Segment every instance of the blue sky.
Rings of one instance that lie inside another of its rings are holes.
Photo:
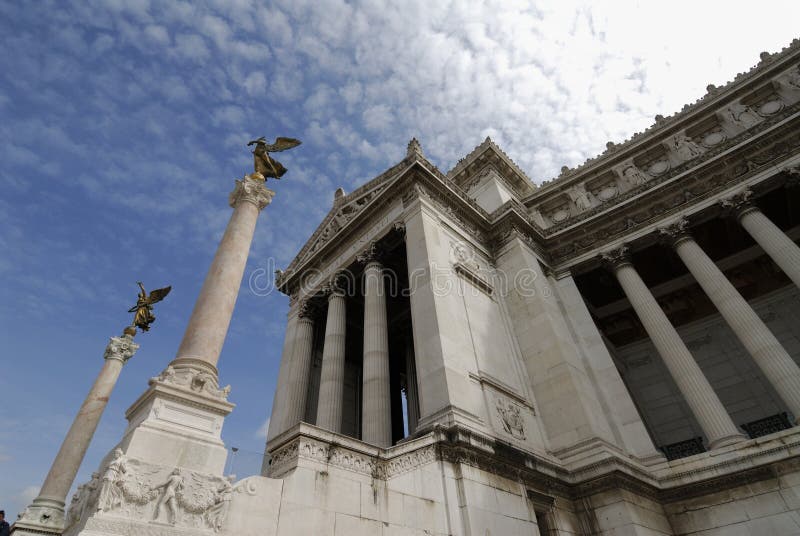
[[[0,2],[0,277],[0,504],[10,519],[33,498],[74,415],[100,367],[106,342],[129,322],[138,279],[150,287],[173,284],[172,294],[158,309],[154,330],[137,338],[142,348],[124,370],[77,479],[85,482],[104,454],[122,437],[125,410],[173,357],[206,271],[230,213],[226,199],[235,179],[252,169],[246,141],[261,135],[299,137],[305,144],[280,158],[290,171],[274,188],[278,196],[260,217],[245,278],[260,268],[285,267],[330,207],[336,186],[350,191],[402,158],[409,137],[418,136],[428,157],[445,172],[489,134],[537,183],[555,176],[562,165],[574,166],[649,125],[656,114],[669,115],[704,94],[707,83],[720,85],[755,64],[762,49],[775,52],[795,38],[800,6],[796,1],[747,3],[656,2],[476,2],[294,1],[259,2],[248,0],[193,2],[146,0]],[[257,466],[247,453],[261,451],[277,373],[288,299],[277,293],[253,294],[244,283],[220,362],[221,383],[230,383],[236,408],[222,432],[227,444],[240,448],[239,477]]]

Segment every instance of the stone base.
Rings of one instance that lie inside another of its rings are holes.
[[[60,501],[50,500],[39,497],[19,515],[18,519],[14,524],[11,530],[12,533],[18,536],[41,535],[61,535],[64,527],[65,512],[64,503]]]

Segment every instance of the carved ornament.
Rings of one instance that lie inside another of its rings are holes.
[[[229,204],[233,209],[241,202],[248,202],[254,204],[260,211],[270,204],[275,192],[266,187],[263,180],[256,179],[246,175],[242,180],[237,179],[234,189],[229,196]]]

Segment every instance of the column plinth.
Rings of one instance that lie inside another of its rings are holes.
[[[346,329],[346,297],[337,289],[331,289],[328,301],[328,309],[323,352],[316,425],[320,427],[337,433],[341,433],[344,390]]]
[[[391,407],[390,392],[390,377],[386,299],[383,281],[383,265],[375,259],[375,250],[374,246],[360,259],[366,263],[364,270],[364,320],[362,420],[362,441],[386,448],[392,445]]]
[[[65,523],[65,509],[66,497],[73,483],[123,366],[134,354],[140,345],[133,342],[134,328],[127,328],[121,337],[112,337],[105,351],[103,366],[69,429],[43,484],[39,494],[20,516],[19,520],[15,523],[15,534],[61,534]]]
[[[769,329],[716,265],[685,230],[687,221],[683,220],[672,226],[660,231],[671,239],[674,249],[745,348],[795,417],[796,424],[800,418],[800,369]]]
[[[617,279],[650,338],[694,415],[707,437],[711,449],[739,442],[745,439],[742,433],[738,430],[705,376],[675,329],[633,266],[627,255],[627,247],[603,255],[604,259],[611,264]]]

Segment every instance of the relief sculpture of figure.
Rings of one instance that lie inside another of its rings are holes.
[[[796,91],[800,91],[800,65],[797,65],[790,73],[786,79],[785,84],[788,88]]]
[[[675,134],[671,140],[671,147],[678,155],[682,160],[687,161],[701,155],[705,151],[689,137],[684,134]]]
[[[629,165],[623,169],[622,174],[623,178],[632,186],[637,186],[645,183],[650,179],[643,172],[633,165]]]
[[[72,499],[67,517],[67,525],[68,527],[79,521],[83,518],[86,511],[100,482],[100,473],[94,472],[89,482],[79,485]]]
[[[135,314],[133,325],[139,328],[143,331],[149,331],[150,325],[155,321],[155,317],[152,312],[154,304],[164,299],[170,293],[171,286],[166,287],[154,290],[148,294],[143,286],[142,282],[137,282],[140,290],[138,295],[137,304],[128,311]]]
[[[571,199],[573,201],[580,211],[588,210],[592,205],[589,195],[583,184],[572,186],[567,191],[567,193]]]
[[[736,102],[732,102],[725,110],[725,117],[736,125],[747,128],[759,122],[758,116],[751,110],[749,106]]]
[[[168,511],[169,524],[175,525],[177,521],[178,512],[177,495],[178,491],[182,487],[184,480],[180,474],[180,470],[175,468],[165,482],[153,488],[153,491],[161,489],[164,490],[155,507],[153,520],[158,520],[160,513],[161,507],[165,506]]]
[[[230,475],[225,478],[216,491],[216,496],[213,505],[209,507],[205,514],[207,525],[216,532],[221,530],[227,516],[228,510],[233,497],[233,482],[235,479],[235,475]]]
[[[251,152],[254,156],[254,167],[255,175],[262,179],[270,178],[279,179],[286,173],[287,169],[279,162],[268,155],[272,152],[278,152],[293,148],[301,144],[301,141],[293,138],[283,137],[277,137],[275,143],[269,145],[263,136],[255,140],[251,140],[247,145],[250,146],[255,144],[255,149]]]
[[[121,485],[125,474],[127,473],[127,459],[122,450],[118,448],[114,451],[114,457],[103,474],[100,495],[98,502],[98,512],[103,511],[108,512],[120,506],[123,501],[123,494]]]

